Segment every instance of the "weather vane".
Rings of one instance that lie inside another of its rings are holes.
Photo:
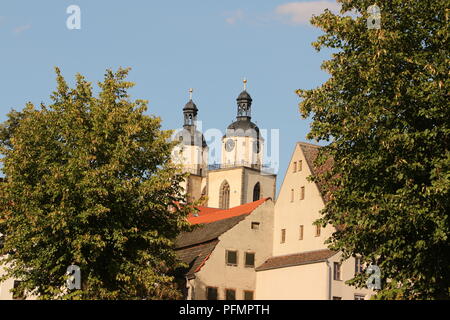
[[[245,77],[243,80],[244,90],[246,90],[247,84],[247,80]]]
[[[190,88],[189,91],[190,100],[192,100],[192,98],[193,88]]]

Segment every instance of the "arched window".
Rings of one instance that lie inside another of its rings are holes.
[[[230,188],[228,182],[225,180],[222,184],[220,188],[219,203],[219,207],[223,209],[227,209],[229,208],[230,192]]]
[[[257,182],[254,187],[253,192],[253,201],[256,201],[260,199],[260,184],[261,183]]]
[[[207,187],[205,186],[202,191],[201,195],[204,196],[208,195],[207,194]]]

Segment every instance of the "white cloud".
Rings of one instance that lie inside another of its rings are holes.
[[[340,9],[341,5],[333,1],[312,1],[310,2],[294,2],[288,3],[278,6],[275,10],[276,14],[283,19],[287,19],[286,21],[291,24],[309,24],[309,21],[312,16],[321,14],[326,8],[335,13],[338,13]]]
[[[225,20],[227,23],[232,25],[238,23],[236,22],[240,21],[244,19],[244,14],[243,10],[239,9],[237,10],[226,14],[226,16]]]
[[[15,34],[19,34],[25,31],[30,29],[32,25],[28,24],[26,25],[19,26],[13,29],[13,31]]]

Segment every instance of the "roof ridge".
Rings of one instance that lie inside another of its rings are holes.
[[[258,271],[263,271],[271,269],[281,268],[294,266],[314,263],[323,262],[336,255],[338,251],[327,249],[321,249],[317,250],[313,250],[277,256],[273,256],[268,258],[260,265],[254,270]]]
[[[323,251],[330,251],[334,252],[335,251],[327,248],[325,248],[323,249],[311,250],[294,253],[286,254],[281,255],[271,256],[265,260],[267,260],[273,258],[283,257],[296,255],[300,254],[304,254],[309,253]]]
[[[307,146],[319,148],[324,147],[322,146],[306,142],[298,141],[297,144],[305,146]]]
[[[191,224],[205,224],[237,217],[238,216],[247,215],[254,211],[261,205],[270,199],[270,197],[266,197],[252,202],[247,203],[227,209],[221,209],[217,211],[210,212],[203,215],[189,217],[188,219]],[[252,205],[257,205],[253,208]]]

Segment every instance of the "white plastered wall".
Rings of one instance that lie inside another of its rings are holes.
[[[255,267],[264,262],[271,254],[272,249],[271,236],[273,228],[273,200],[267,200],[231,229],[226,232],[219,237],[219,242],[214,250],[200,271],[196,273],[196,278],[192,281],[195,285],[194,290],[196,300],[206,299],[206,286],[218,287],[218,299],[224,299],[226,288],[236,290],[236,299],[241,300],[243,299],[244,290],[254,291],[256,283],[256,274],[255,269],[244,266],[245,252],[251,252],[255,253]],[[238,266],[226,266],[225,255],[226,250],[238,250]],[[260,222],[258,231],[251,228],[252,222]]]

